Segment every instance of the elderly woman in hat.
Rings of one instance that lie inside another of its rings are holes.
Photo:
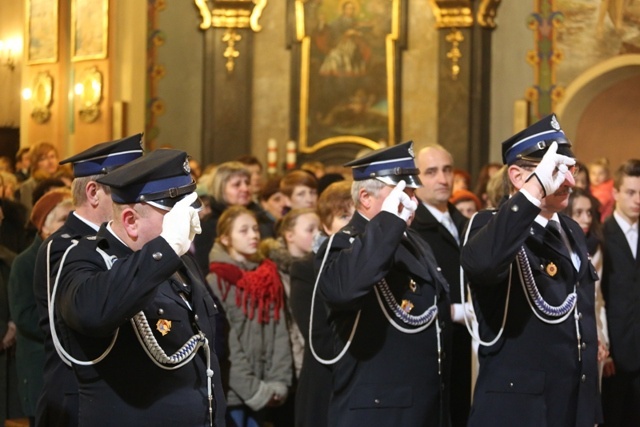
[[[69,189],[56,189],[47,193],[38,200],[32,209],[30,221],[37,230],[37,234],[32,244],[24,251],[17,256],[13,264],[8,285],[9,305],[13,321],[17,327],[16,366],[19,380],[18,389],[23,412],[34,422],[37,401],[42,388],[44,359],[44,335],[38,325],[38,317],[33,287],[34,267],[38,250],[42,242],[62,225],[72,209],[72,196]]]

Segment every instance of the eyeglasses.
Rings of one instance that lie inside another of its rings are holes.
[[[570,172],[572,175],[574,177],[578,175],[580,171],[580,167],[576,164],[569,166],[567,166],[568,172]],[[532,170],[536,168],[538,164],[534,163],[523,163],[517,166],[527,170]]]

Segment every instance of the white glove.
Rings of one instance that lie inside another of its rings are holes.
[[[381,209],[383,211],[389,212],[397,216],[407,222],[417,208],[417,203],[410,198],[404,191],[406,185],[406,181],[400,181],[384,200]],[[400,212],[400,204],[403,208]]]
[[[558,144],[554,141],[551,145],[534,171],[525,181],[529,181],[533,176],[538,180],[543,189],[545,196],[553,194],[558,190],[565,180],[568,167],[574,165],[577,160],[563,155],[557,154]]]
[[[184,255],[188,250],[195,235],[201,232],[200,222],[199,217],[195,209],[190,205],[198,198],[195,192],[188,195],[176,203],[171,210],[164,215],[161,235],[179,256]]]

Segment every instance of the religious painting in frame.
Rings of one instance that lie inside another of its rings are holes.
[[[58,0],[28,0],[26,14],[27,62],[30,64],[55,63],[58,59]]]
[[[398,134],[400,49],[405,46],[406,0],[292,0],[295,19],[295,42],[299,54],[292,56],[299,67],[294,67],[293,111],[292,137],[298,141],[298,151],[302,154],[310,154],[336,145],[345,144],[358,148],[378,149],[382,146],[395,144]]]
[[[96,59],[103,59],[107,57],[108,30],[109,14],[109,0],[72,0],[72,8],[71,12],[72,18],[71,39],[72,61],[78,61]]]

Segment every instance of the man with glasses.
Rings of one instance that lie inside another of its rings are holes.
[[[561,213],[567,205],[569,193],[574,185],[575,159],[571,147],[554,114],[550,115],[502,143],[503,162],[508,166],[506,176],[513,189],[511,197],[502,204],[498,211],[482,211],[471,221],[468,240],[462,250],[461,261],[470,287],[479,328],[479,357],[480,365],[469,422],[469,427],[494,425],[509,426],[592,426],[601,421],[597,365],[597,339],[594,306],[594,284],[597,274],[588,257],[585,237],[577,223]]]

